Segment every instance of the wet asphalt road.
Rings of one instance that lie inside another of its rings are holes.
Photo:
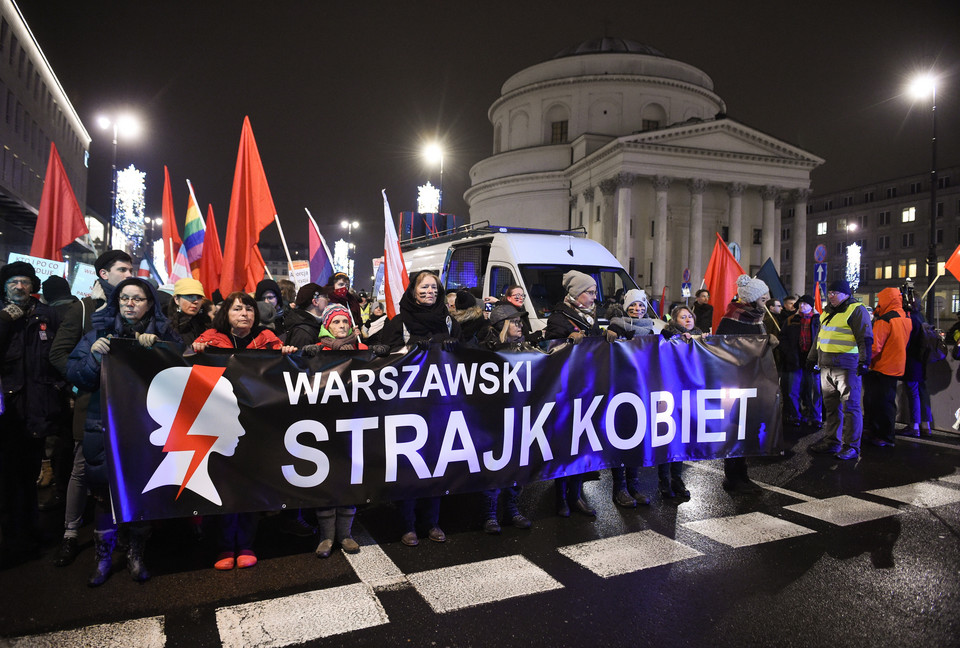
[[[599,517],[556,518],[551,484],[528,485],[520,503],[535,524],[529,532],[507,527],[499,537],[480,532],[479,499],[474,496],[445,497],[440,519],[449,541],[406,547],[399,542],[399,513],[389,504],[360,509],[356,530],[365,546],[353,564],[339,551],[325,561],[312,555],[317,540],[280,534],[278,515],[262,519],[257,542],[260,563],[253,569],[215,572],[210,534],[198,540],[184,521],[168,521],[157,527],[148,547],[148,562],[154,575],[148,583],[136,585],[122,569],[95,591],[84,585],[93,565],[92,529],[83,527],[81,553],[74,565],[57,569],[50,564],[56,549],[59,512],[43,515],[51,538],[40,558],[0,570],[0,645],[65,645],[109,645],[109,638],[131,645],[202,646],[261,645],[350,646],[924,646],[960,646],[960,436],[943,431],[918,441],[901,439],[895,448],[867,447],[857,463],[810,455],[805,449],[820,436],[811,430],[786,430],[787,453],[779,459],[751,459],[751,476],[769,487],[759,495],[732,497],[720,488],[722,462],[687,463],[685,477],[693,496],[688,502],[664,502],[655,494],[651,506],[622,510],[610,501],[609,472],[589,474],[585,490]],[[641,471],[646,492],[656,494],[656,470]],[[127,638],[132,619],[146,622]]]

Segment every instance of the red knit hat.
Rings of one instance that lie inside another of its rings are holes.
[[[333,303],[327,306],[321,314],[321,319],[323,326],[329,330],[329,325],[336,316],[343,315],[352,323],[352,319],[350,311],[342,305]]]

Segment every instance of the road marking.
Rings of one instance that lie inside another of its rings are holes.
[[[786,506],[782,508],[840,526],[846,526],[900,514],[899,509],[875,503],[845,495]]]
[[[811,497],[798,492],[786,489],[763,482],[751,479],[752,481],[762,488],[796,499],[806,502],[817,501],[817,498]],[[686,464],[695,469],[702,470],[723,475],[724,471],[709,465],[702,461],[696,461]]]
[[[745,514],[683,523],[681,526],[708,537],[715,541],[735,548],[760,544],[815,533],[816,531],[764,513],[756,512]]]
[[[914,437],[910,436],[898,435],[898,442],[911,442],[940,447],[956,450],[960,450],[960,446],[953,444],[930,440],[932,439]]]
[[[444,613],[474,606],[563,588],[562,584],[522,556],[515,555],[506,557],[410,574],[407,578],[436,613]]]
[[[938,478],[938,482],[939,481],[947,483],[956,484],[960,485],[960,470],[954,468],[954,473]]]
[[[638,532],[562,547],[557,550],[563,555],[603,578],[630,573],[703,555],[698,551],[651,530],[645,530]]]
[[[354,523],[353,532],[354,539],[361,545],[361,551],[356,554],[348,554],[344,552],[344,556],[360,579],[377,591],[401,589],[410,585],[409,581],[406,576],[384,551],[360,525]]]
[[[868,491],[866,493],[923,508],[930,508],[954,503],[960,501],[960,491],[928,482],[922,482],[895,487],[884,488]]]
[[[97,625],[71,630],[11,639],[7,645],[18,648],[56,648],[60,647],[71,648],[78,646],[96,646],[100,648],[125,648],[129,646],[138,646],[138,648],[164,648],[166,641],[164,630],[164,620],[162,616],[156,616],[115,623]]]
[[[217,609],[216,620],[223,648],[272,648],[305,643],[321,638],[389,623],[389,618],[370,585],[359,583],[350,585]]]

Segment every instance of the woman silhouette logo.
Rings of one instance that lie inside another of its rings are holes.
[[[150,443],[162,447],[166,455],[144,488],[143,493],[162,486],[175,485],[180,487],[176,498],[187,488],[217,505],[222,505],[222,501],[209,475],[208,464],[211,451],[232,457],[240,438],[245,432],[239,421],[240,409],[231,384],[223,375],[225,368],[195,365],[191,367],[176,367],[163,370],[155,376],[148,389],[146,402],[148,414],[161,426],[150,435]]]

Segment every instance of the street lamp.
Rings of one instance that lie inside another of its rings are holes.
[[[855,292],[859,286],[860,280],[861,246],[855,242],[849,245],[849,235],[858,230],[858,223],[848,223],[846,226],[845,242],[846,256],[845,278],[851,287],[851,290]]]
[[[433,164],[439,163],[440,172],[439,187],[439,193],[438,211],[442,214],[443,179],[443,168],[444,156],[443,151],[438,143],[431,143],[424,147],[423,154],[428,163]]]
[[[938,261],[936,246],[937,178],[937,168],[936,87],[937,77],[931,73],[925,73],[914,78],[909,85],[909,91],[914,99],[926,99],[929,95],[931,99],[932,111],[931,167],[930,178],[930,238],[927,262],[929,266],[927,270],[929,291],[937,277]],[[933,326],[935,315],[935,293],[928,295],[926,307],[926,319]]]
[[[103,130],[113,129],[112,179],[111,190],[111,216],[108,229],[107,242],[107,249],[112,249],[112,236],[117,210],[117,171],[116,164],[117,160],[118,136],[135,137],[140,133],[140,126],[136,119],[129,115],[123,115],[113,118],[102,114],[97,120],[99,127]]]
[[[352,243],[352,233],[353,229],[359,228],[359,221],[353,221],[341,220],[341,228],[347,230],[347,239],[349,247],[352,249],[354,246]]]

